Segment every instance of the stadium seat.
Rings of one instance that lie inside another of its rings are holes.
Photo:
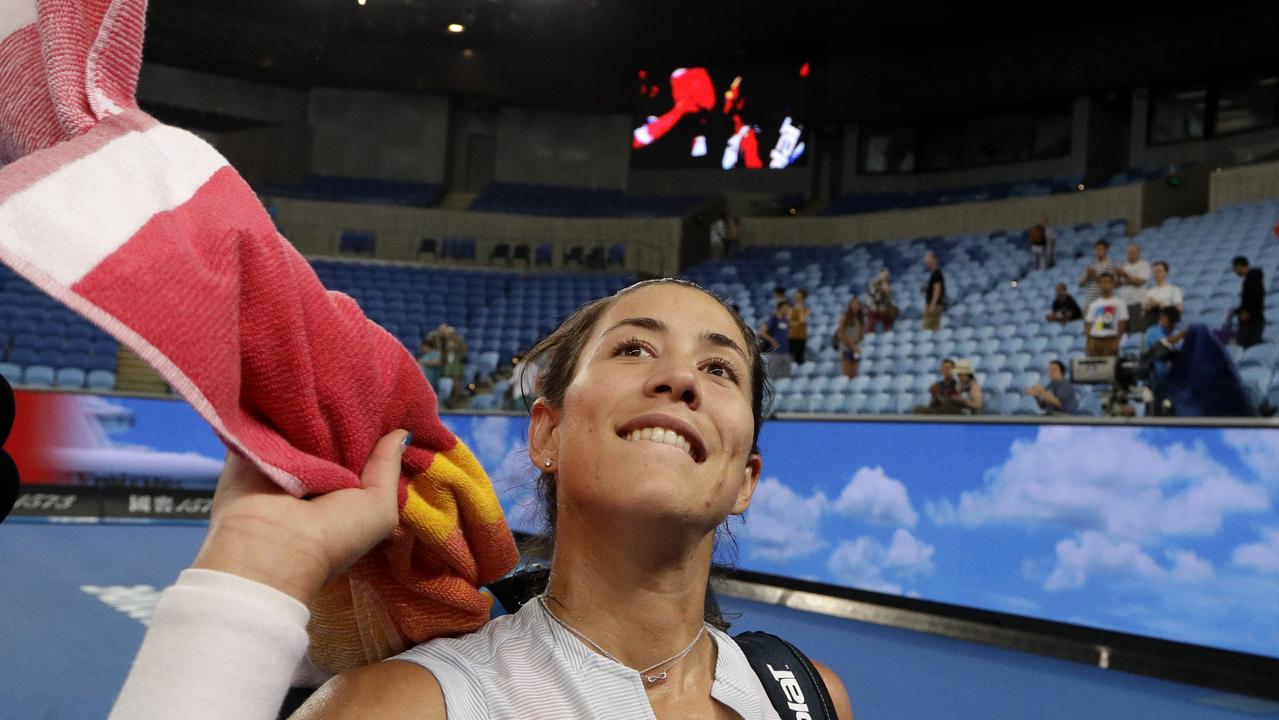
[[[1240,369],[1240,375],[1245,389],[1248,393],[1254,405],[1259,404],[1267,395],[1270,389],[1272,377],[1272,370],[1266,367],[1250,366]]]
[[[893,411],[892,404],[892,398],[887,393],[879,392],[870,396],[864,406],[866,412],[872,414],[885,414]]]
[[[90,370],[87,376],[86,385],[88,389],[96,391],[109,391],[115,389],[116,377],[114,372],[103,370]]]
[[[54,383],[54,387],[67,388],[83,388],[86,381],[86,374],[84,370],[72,367],[65,367],[57,370],[55,374]]]
[[[11,385],[19,385],[22,381],[22,368],[14,363],[0,363],[0,376],[4,377]]]
[[[55,372],[53,368],[45,365],[33,365],[26,368],[23,373],[22,383],[29,386],[42,387],[52,387],[55,380]]]

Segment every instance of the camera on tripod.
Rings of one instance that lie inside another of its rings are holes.
[[[1149,415],[1173,415],[1173,409],[1170,401],[1166,400],[1156,404],[1151,382],[1157,362],[1173,360],[1177,353],[1170,344],[1162,341],[1154,344],[1139,356],[1135,354],[1127,354],[1116,357],[1080,357],[1071,359],[1071,379],[1074,384],[1108,386],[1108,392],[1102,392],[1101,403],[1103,413],[1112,416],[1128,416],[1134,414],[1134,399],[1149,407]]]

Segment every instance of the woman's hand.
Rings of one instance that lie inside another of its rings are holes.
[[[209,534],[191,567],[229,572],[276,588],[308,605],[324,583],[342,572],[389,534],[398,522],[397,493],[403,452],[412,435],[399,429],[379,439],[363,469],[360,488],[343,489],[309,499],[294,498],[234,452],[229,452],[214,498]]]

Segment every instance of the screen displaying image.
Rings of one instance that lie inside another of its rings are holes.
[[[798,62],[794,68],[723,68],[689,67],[670,69],[640,69],[637,74],[635,128],[632,134],[632,166],[640,168],[719,168],[725,170],[780,170],[806,161],[806,98],[810,64]]]

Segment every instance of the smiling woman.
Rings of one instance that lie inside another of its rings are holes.
[[[794,674],[809,664],[797,655],[791,670],[772,670],[769,689],[752,665],[760,656],[728,636],[708,585],[717,530],[731,516],[747,511],[763,465],[757,445],[768,389],[756,338],[740,317],[703,289],[679,280],[643,282],[581,308],[529,353],[541,377],[529,427],[528,457],[541,472],[539,485],[547,515],[544,549],[552,560],[548,580],[536,600],[466,636],[428,641],[391,659],[336,676],[310,698],[295,718],[395,717],[478,718],[661,717],[779,718],[776,705],[799,717],[852,718],[848,697],[839,678],[817,662],[808,679],[826,708],[803,696]],[[228,462],[208,540],[196,561],[197,583],[256,581],[238,599],[262,604],[257,612],[283,618],[296,608],[277,589],[305,602],[331,575],[387,533],[394,520],[395,432],[374,451],[364,476],[367,504],[348,498],[340,515],[325,515],[329,497],[308,501],[282,496],[244,462]],[[145,675],[169,658],[193,649],[172,637],[158,613],[116,712],[146,689]],[[285,672],[298,658],[281,654],[255,666]],[[273,519],[269,528],[250,520],[265,513]],[[206,706],[197,717],[226,715]]]

